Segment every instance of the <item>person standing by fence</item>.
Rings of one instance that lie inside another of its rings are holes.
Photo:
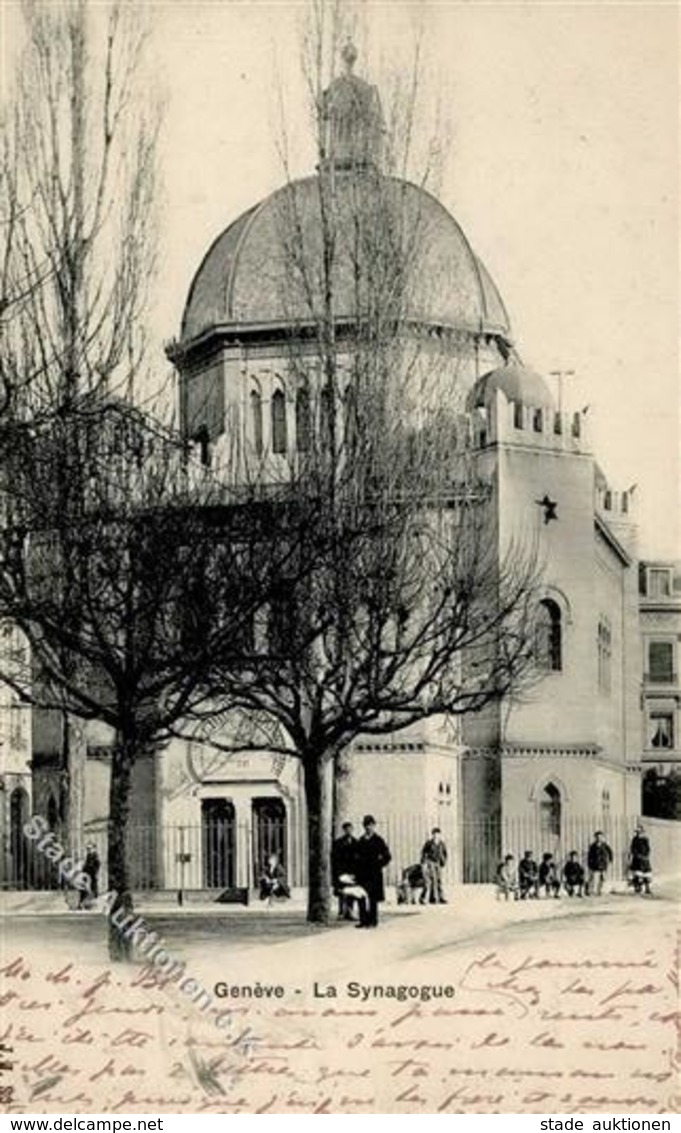
[[[94,900],[98,897],[98,877],[100,869],[100,860],[95,845],[91,843],[86,846],[86,854],[82,869],[83,874],[88,878],[88,888],[80,891],[78,908],[89,907]]]
[[[636,893],[645,892],[648,896],[651,892],[650,885],[652,872],[651,865],[651,853],[649,840],[645,834],[643,827],[639,825],[636,829],[630,845],[629,856],[629,867],[631,882]]]
[[[442,873],[447,861],[447,848],[442,838],[440,827],[432,828],[431,836],[424,844],[421,855],[421,863],[426,883],[426,890],[424,896],[424,903],[447,903],[443,892]]]
[[[592,896],[601,896],[603,885],[608,868],[613,859],[612,849],[604,839],[603,831],[595,831],[594,840],[589,848],[587,862],[589,873],[587,884],[587,895]]]

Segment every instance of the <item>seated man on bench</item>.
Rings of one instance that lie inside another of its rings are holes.
[[[290,897],[290,891],[286,884],[285,873],[276,853],[272,853],[267,856],[265,867],[260,878],[260,900],[267,900],[271,904],[274,898],[286,899]]]

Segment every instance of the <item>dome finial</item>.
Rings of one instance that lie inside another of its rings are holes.
[[[347,74],[351,74],[357,58],[357,50],[354,44],[350,38],[348,38],[345,43],[341,51],[341,57]]]

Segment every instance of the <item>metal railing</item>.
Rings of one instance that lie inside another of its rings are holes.
[[[138,891],[169,890],[204,892],[218,896],[222,891],[256,888],[268,856],[275,852],[291,889],[307,885],[307,835],[304,823],[290,817],[280,820],[237,822],[232,819],[192,824],[131,825],[127,837],[131,888]],[[538,812],[517,817],[472,819],[457,822],[454,810],[443,808],[430,815],[376,815],[379,833],[387,842],[393,857],[384,875],[387,886],[397,884],[405,868],[419,862],[423,845],[435,825],[439,826],[449,854],[445,874],[448,883],[488,883],[493,881],[498,862],[509,851],[519,860],[525,850],[531,849],[538,863],[545,852],[552,852],[559,869],[571,850],[575,850],[583,866],[594,832],[601,829],[614,854],[609,876],[618,881],[626,875],[628,850],[635,822],[627,816],[561,814],[550,819]],[[11,889],[60,889],[59,867],[26,839],[11,838],[3,862],[2,886]],[[80,859],[86,844],[95,844],[100,861],[99,890],[108,889],[106,830],[101,827],[84,831]],[[654,871],[656,846],[659,842],[658,859],[671,857],[666,845],[679,844],[674,829],[667,835],[666,828],[680,825],[659,820],[650,826]],[[361,832],[361,816],[355,816],[355,832]]]

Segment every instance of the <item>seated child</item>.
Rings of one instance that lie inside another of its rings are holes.
[[[526,850],[519,864],[518,871],[520,897],[524,899],[538,896],[538,867],[532,856],[532,851]]]
[[[514,855],[508,853],[499,864],[496,872],[497,900],[502,894],[507,901],[512,893],[514,899],[518,899],[518,881],[515,863]]]
[[[544,890],[545,895],[548,897],[552,895],[556,898],[559,897],[560,889],[560,882],[555,861],[551,852],[545,852],[542,857],[542,860],[539,866],[539,873],[538,878],[539,888]]]
[[[583,893],[585,878],[585,874],[583,866],[578,862],[576,850],[571,850],[563,868],[563,880],[568,896],[572,897],[576,894],[579,898],[583,897]]]

